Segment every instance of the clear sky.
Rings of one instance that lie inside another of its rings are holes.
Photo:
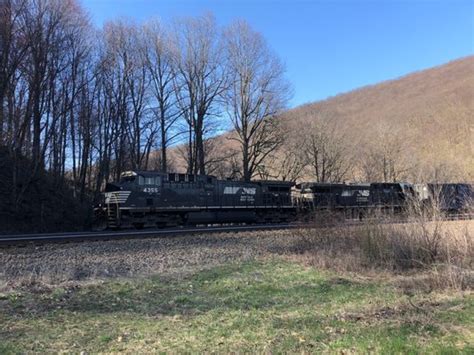
[[[209,11],[213,13],[220,24],[225,25],[237,18],[245,19],[266,37],[270,45],[286,63],[288,79],[293,83],[294,93],[290,106],[318,100],[363,86],[398,77],[411,72],[445,63],[451,60],[474,54],[474,0],[403,0],[318,0],[160,0],[81,0],[85,8],[89,12],[94,23],[99,27],[106,21],[119,17],[129,17],[139,22],[155,16],[169,22],[173,17],[198,15]]]

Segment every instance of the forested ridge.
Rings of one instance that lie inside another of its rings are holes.
[[[305,127],[307,134],[299,135],[298,141],[305,141],[304,136],[317,134],[311,149],[320,151],[319,170],[313,158],[312,169],[305,171],[304,175],[308,179],[325,180],[324,171],[330,172],[335,169],[323,169],[324,155],[327,162],[338,161],[345,167],[343,179],[354,181],[407,181],[411,182],[432,181],[449,182],[474,181],[474,55],[455,60],[439,66],[409,74],[403,77],[368,86],[321,101],[303,105],[284,112],[284,119],[296,127]]]

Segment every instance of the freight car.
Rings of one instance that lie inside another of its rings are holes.
[[[296,208],[291,201],[291,189],[294,184],[290,182],[274,181],[258,181],[248,182],[224,180],[218,180],[215,176],[205,175],[179,174],[171,173],[169,174],[145,171],[130,171],[122,174],[119,183],[110,183],[106,185],[103,202],[95,209],[97,219],[103,227],[114,228],[124,228],[131,227],[140,228],[152,226],[163,227],[190,224],[239,223],[272,223],[289,221],[294,219],[296,215]]]

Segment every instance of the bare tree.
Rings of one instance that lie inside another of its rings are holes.
[[[363,155],[362,167],[365,177],[369,181],[375,181],[394,182],[399,181],[405,178],[407,173],[411,170],[411,165],[405,160],[405,143],[399,131],[394,127],[380,126],[377,130],[377,134],[372,141],[367,152]]]
[[[156,137],[158,130],[156,122],[148,109],[149,105],[149,78],[146,63],[146,45],[141,28],[132,23],[121,21],[107,23],[105,30],[105,49],[103,55],[103,64],[101,70],[101,75],[104,82],[104,93],[107,104],[107,112],[112,123],[110,129],[112,138],[115,161],[114,171],[117,179],[123,170],[129,168],[137,169],[146,167],[153,143]]]
[[[315,120],[307,127],[308,131],[301,145],[301,149],[306,153],[307,162],[311,167],[311,173],[317,182],[340,182],[345,178],[351,167],[351,159],[349,150],[344,137],[337,129],[333,123],[325,116],[315,117]]]
[[[276,152],[274,161],[272,165],[275,174],[275,178],[285,181],[290,181],[294,182],[304,176],[306,168],[309,164],[308,157],[301,144],[304,139],[302,132],[289,132],[287,131],[285,140],[281,147]]]
[[[176,87],[176,69],[174,66],[175,62],[173,59],[169,35],[157,19],[147,23],[144,28],[146,45],[146,64],[150,75],[152,95],[154,99],[153,113],[159,123],[160,137],[160,170],[166,172],[168,168],[168,163],[167,150],[169,145],[179,136],[180,132],[176,130],[176,122],[181,117],[181,112],[177,104]]]
[[[13,93],[14,89],[15,75],[28,49],[28,44],[20,39],[25,29],[21,21],[26,9],[26,0],[4,0],[0,2],[0,144],[5,143],[4,130],[6,115],[5,109],[7,105],[5,101],[8,92]]]
[[[257,167],[262,163],[265,158],[281,144],[282,140],[277,114],[285,107],[290,93],[288,82],[284,78],[285,69],[278,57],[270,50],[262,35],[252,30],[248,24],[242,21],[236,21],[225,32],[228,71],[231,78],[229,88],[225,93],[225,100],[227,108],[233,127],[237,134],[235,138],[241,146],[243,175],[244,181],[249,181],[256,172]]]
[[[177,22],[173,41],[177,72],[176,90],[178,91],[178,102],[189,128],[188,145],[188,172],[205,174],[205,148],[204,144],[206,136],[212,126],[210,120],[218,114],[218,100],[226,86],[226,76],[222,62],[222,54],[220,37],[214,19],[210,14],[196,18],[188,18]]]

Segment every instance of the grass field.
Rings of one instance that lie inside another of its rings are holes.
[[[321,352],[442,353],[474,352],[474,298],[471,292],[445,291],[407,295],[387,280],[324,271],[278,257],[269,257],[212,267],[195,273],[111,279],[73,285],[44,288],[17,289],[13,292],[0,294],[0,353],[49,352],[85,352],[90,353],[124,351],[132,353],[158,351],[187,352],[227,352],[231,351],[254,352]]]

